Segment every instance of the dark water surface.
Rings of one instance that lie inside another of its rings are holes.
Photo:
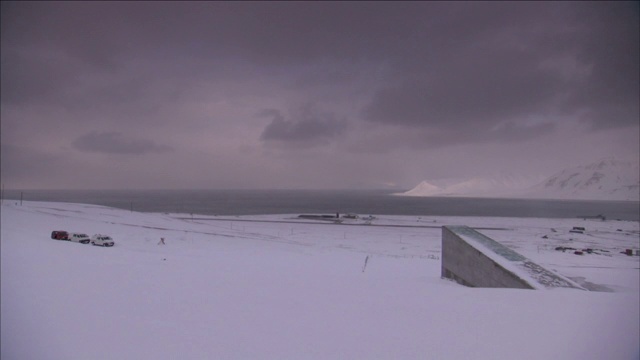
[[[4,190],[4,201],[35,201],[65,202],[93,204],[144,212],[171,212],[218,215],[297,214],[320,213],[355,213],[363,215],[416,215],[524,217],[571,218],[603,214],[607,219],[640,220],[640,202],[614,201],[538,200],[524,199],[491,199],[436,197],[414,197],[394,196],[388,191],[364,190],[360,191],[348,190],[341,191],[331,190],[101,190]]]

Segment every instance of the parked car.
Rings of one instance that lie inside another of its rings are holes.
[[[65,231],[52,231],[51,236],[52,239],[59,240],[70,240],[69,235],[69,233]]]
[[[90,240],[89,236],[83,233],[70,233],[69,236],[69,240],[74,242],[78,242],[84,244],[89,244]]]
[[[110,236],[98,234],[92,235],[91,242],[93,245],[107,247],[114,246],[114,242],[112,238]]]

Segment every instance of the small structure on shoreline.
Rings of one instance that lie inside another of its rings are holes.
[[[592,219],[601,219],[602,221],[606,221],[606,217],[604,215],[600,214],[599,215],[591,216],[587,215],[581,216],[577,216],[578,218],[582,218],[583,220]]]

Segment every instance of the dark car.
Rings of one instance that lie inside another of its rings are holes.
[[[69,233],[65,231],[52,231],[51,236],[52,239],[61,240],[70,240],[69,237]]]

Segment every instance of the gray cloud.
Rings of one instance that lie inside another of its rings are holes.
[[[592,69],[571,95],[568,106],[586,111],[585,120],[590,123],[594,130],[637,125],[640,117],[640,43],[640,2],[597,2],[582,12],[585,23],[589,24],[585,31],[583,44],[576,56]]]
[[[400,85],[381,89],[374,96],[364,115],[367,120],[400,125],[443,127],[456,127],[463,123],[472,125],[479,123],[489,125],[531,114],[545,108],[562,90],[564,84],[547,71],[537,69],[532,61],[526,60],[528,54],[500,54],[493,49],[469,62],[465,61],[451,66],[452,73],[427,75],[421,80],[415,79],[402,81]],[[501,58],[502,55],[507,58],[518,58],[522,61]],[[510,63],[508,70],[502,70]]]
[[[280,145],[298,147],[310,147],[327,144],[333,139],[341,134],[347,128],[347,123],[345,119],[338,119],[334,113],[321,112],[311,105],[307,105],[297,110],[293,119],[287,121],[280,111],[273,109],[266,109],[260,112],[257,116],[271,118],[271,122],[266,126],[261,135],[260,139],[265,142],[273,142]]]
[[[238,59],[261,68],[260,72],[280,76],[290,67],[330,60],[352,64],[363,60],[388,66],[390,76],[379,86],[364,113],[367,120],[407,125],[434,125],[467,121],[497,123],[544,109],[574,113],[580,111],[595,128],[630,125],[638,111],[638,12],[636,3],[366,3],[205,3],[159,3],[43,3],[20,5],[10,3],[3,5],[2,32],[3,102],[50,100],[73,109],[79,106],[96,107],[108,102],[103,112],[112,111],[115,119],[127,118],[121,114],[148,111],[187,90],[202,79],[217,79],[237,67]],[[158,94],[159,73],[173,84],[173,90]],[[149,62],[150,67],[132,68],[133,61]],[[571,63],[568,69],[559,63]],[[336,81],[325,75],[326,82]]]
[[[122,133],[116,132],[91,132],[76,139],[73,143],[73,147],[79,150],[90,152],[111,154],[132,155],[139,155],[147,153],[160,153],[173,151],[172,147],[165,145],[157,144],[151,140],[139,139],[133,139],[125,137]]]
[[[494,141],[504,141],[517,142],[526,141],[550,134],[556,129],[556,125],[550,122],[546,122],[538,124],[525,125],[509,122],[510,123],[502,124],[488,132],[484,140],[489,142]]]
[[[528,125],[509,122],[497,126],[491,129],[479,129],[476,127],[471,127],[455,129],[443,129],[439,131],[435,131],[426,129],[422,131],[415,132],[416,136],[406,143],[408,147],[416,149],[430,149],[459,146],[465,144],[493,144],[497,143],[510,144],[516,144],[525,142],[551,134],[557,128],[554,124],[549,122],[545,123]]]
[[[278,157],[288,160],[301,149],[312,149],[294,163],[304,168],[311,153],[325,154],[325,166],[360,184],[359,174],[390,174],[386,171],[359,169],[358,174],[348,174],[353,165],[338,164],[334,151],[358,158],[359,164],[378,167],[382,156],[399,175],[418,172],[423,163],[405,158],[422,159],[435,151],[474,151],[481,147],[502,146],[504,152],[524,144],[532,149],[561,134],[576,136],[573,148],[566,145],[565,154],[578,154],[576,144],[584,147],[578,156],[609,156],[598,153],[613,134],[633,134],[616,144],[615,151],[633,153],[637,146],[640,48],[638,2],[24,2],[2,2],[0,30],[2,145],[23,149],[35,165],[53,161],[44,155],[55,150],[61,167],[72,167],[61,158],[74,157],[73,169],[83,166],[85,151],[121,155],[102,159],[120,167],[126,156],[172,151],[158,139],[169,139],[182,151],[160,156],[180,162],[183,172],[204,177],[195,183],[213,187],[237,183],[228,171],[224,182],[214,175],[202,175],[202,160],[216,154],[217,164],[228,164],[227,171],[239,163],[247,164],[240,178],[257,178],[249,174],[276,167],[276,157],[259,158],[277,148]],[[295,179],[306,186],[322,186],[324,181],[340,181],[329,176],[307,179],[297,170]],[[139,163],[152,156],[129,156],[126,162],[131,172],[142,171]],[[277,175],[292,180],[290,162],[285,162],[271,181],[282,184]],[[11,150],[2,158],[10,165],[27,155]],[[159,163],[144,162],[145,173],[162,172]],[[70,144],[72,149],[54,149],[54,144]],[[2,179],[19,170],[13,164]],[[116,129],[120,132],[90,132],[97,129]],[[256,150],[251,152],[236,151],[239,146]],[[137,173],[131,179],[145,179],[145,174]],[[33,170],[33,178],[47,179]],[[180,186],[181,177],[169,185]],[[494,157],[483,160],[489,167]],[[148,140],[134,138],[143,133]]]
[[[426,44],[436,40],[431,54],[418,50],[408,61],[398,64],[395,82],[378,89],[362,114],[369,121],[405,126],[414,126],[440,129],[470,127],[480,135],[498,124],[506,122],[514,123],[533,115],[546,117],[549,121],[567,114],[575,115],[580,114],[596,128],[637,125],[639,90],[638,62],[638,10],[628,3],[604,4],[590,4],[580,3],[546,6],[524,5],[533,12],[526,13],[519,5],[495,3],[490,6],[469,6],[478,9],[477,18],[467,18],[462,29],[468,29],[468,33],[460,32],[446,33],[445,37],[452,36],[450,45],[438,46],[437,37],[424,39]],[[560,13],[548,18],[538,17],[555,8]],[[488,11],[497,9],[501,10],[493,15]],[[466,19],[463,15],[455,21]],[[485,20],[494,20],[491,25]]]
[[[442,149],[449,149],[464,145],[502,144],[506,146],[513,146],[549,136],[557,130],[557,126],[553,123],[547,122],[532,124],[520,124],[512,122],[508,122],[497,125],[492,128],[486,129],[473,126],[461,126],[457,128],[450,128],[444,127],[436,129],[421,127],[400,127],[388,125],[380,127],[377,131],[370,133],[366,136],[359,137],[348,146],[349,151],[355,153],[386,153],[396,150],[407,149],[420,151]]]
[[[27,147],[2,144],[0,147],[0,154],[1,158],[0,165],[3,180],[15,184],[27,184],[35,177],[45,174],[52,178],[58,178],[63,173],[66,166],[59,167],[60,162],[58,157],[45,152],[31,149]]]

